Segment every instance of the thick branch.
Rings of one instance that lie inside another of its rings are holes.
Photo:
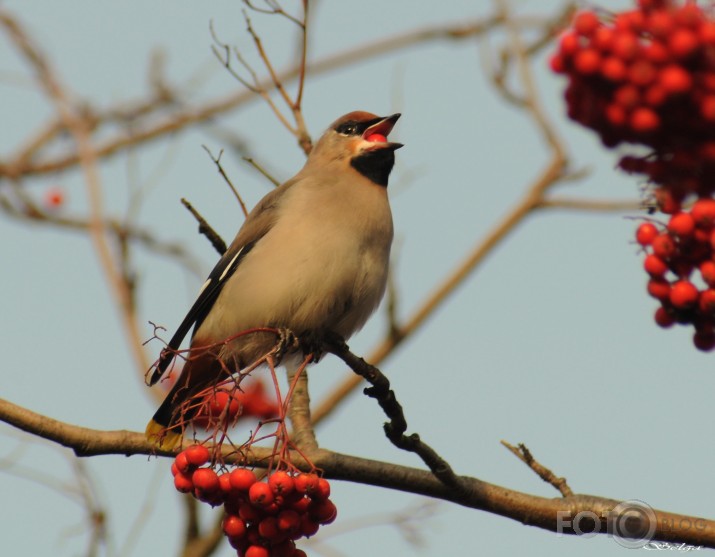
[[[620,501],[589,495],[575,495],[567,497],[547,498],[530,495],[465,476],[458,477],[467,490],[460,493],[442,483],[431,472],[322,450],[310,455],[313,462],[328,478],[345,480],[408,492],[450,501],[466,507],[482,510],[551,531],[557,531],[559,511],[568,511],[571,519],[581,512],[593,513],[600,517],[606,516]],[[157,450],[142,434],[123,430],[115,431],[101,431],[68,424],[49,418],[0,399],[0,420],[26,432],[58,443],[74,450],[79,457],[111,454],[172,456],[172,452]],[[653,539],[715,548],[715,521],[655,510],[657,525]],[[272,449],[253,448],[250,453],[241,457],[241,462],[254,466],[267,466]],[[291,460],[298,466],[306,465],[297,453]],[[574,533],[566,527],[563,533]]]

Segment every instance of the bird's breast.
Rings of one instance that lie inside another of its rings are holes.
[[[293,204],[291,212],[282,214],[274,226],[247,255],[221,293],[216,303],[230,307],[231,311],[211,312],[201,327],[201,333],[215,340],[221,340],[243,330],[261,326],[286,327],[297,333],[323,329],[331,330],[347,338],[362,326],[378,305],[384,293],[392,234],[392,223],[388,203],[376,203],[374,210],[362,212],[351,206],[322,205],[319,198],[309,205]]]

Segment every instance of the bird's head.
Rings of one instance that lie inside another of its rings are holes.
[[[335,121],[315,145],[310,157],[319,160],[347,160],[352,168],[378,185],[387,186],[388,178],[394,164],[394,151],[403,146],[401,143],[389,142],[387,138],[400,116],[399,112],[385,118],[364,111],[356,111],[347,114]]]

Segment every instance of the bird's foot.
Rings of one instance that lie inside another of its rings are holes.
[[[344,344],[344,340],[341,336],[334,332],[329,330],[313,330],[301,334],[299,341],[301,349],[305,355],[312,354],[312,358],[311,363],[318,362],[325,352],[325,347],[332,345],[340,345]]]
[[[289,352],[302,348],[298,338],[290,329],[284,328],[277,329],[278,339],[275,349],[274,356],[279,363],[288,351]]]

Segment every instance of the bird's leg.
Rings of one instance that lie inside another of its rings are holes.
[[[336,345],[342,346],[346,343],[342,337],[333,331],[324,329],[322,330],[316,330],[308,331],[300,335],[299,341],[301,349],[305,355],[312,354],[311,363],[318,362],[325,352],[325,346]]]
[[[296,335],[288,328],[277,328],[278,339],[274,354],[276,362],[280,362],[285,354],[300,347],[300,342]]]

